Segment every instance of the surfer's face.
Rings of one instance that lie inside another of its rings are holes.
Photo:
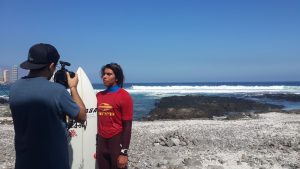
[[[115,75],[113,71],[114,70],[108,69],[110,68],[105,68],[104,72],[102,77],[103,83],[106,87],[110,87],[115,85],[117,84],[117,80]]]

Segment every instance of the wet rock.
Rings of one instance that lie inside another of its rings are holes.
[[[8,104],[9,102],[9,101],[8,97],[1,97],[0,95],[0,104]]]
[[[248,100],[239,98],[229,97],[205,96],[174,96],[170,97],[164,97],[157,103],[155,108],[149,113],[148,120],[171,119],[180,119],[203,118],[211,118],[225,115],[229,113],[234,113],[239,114],[243,112],[249,112],[248,116],[251,118],[257,118],[256,113],[274,111],[283,108],[283,106],[274,105],[270,104],[265,104],[257,102],[252,100]]]
[[[264,98],[276,100],[283,100],[287,101],[300,102],[300,95],[298,94],[264,94],[260,96],[253,96],[259,98]]]

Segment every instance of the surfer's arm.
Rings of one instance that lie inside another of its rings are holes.
[[[122,135],[121,139],[122,149],[128,149],[130,144],[131,134],[132,124],[132,120],[124,120],[122,121],[123,127]]]
[[[124,120],[122,121],[123,127],[123,129],[121,137],[121,142],[122,148],[119,156],[117,160],[117,164],[118,168],[125,168],[128,164],[128,156],[127,151],[129,147],[131,135],[132,121],[133,120]]]
[[[122,98],[120,98],[121,103],[122,115],[122,123],[123,129],[121,139],[122,149],[128,149],[130,144],[131,134],[132,125],[133,113],[133,101],[130,95],[126,92],[124,92],[122,96]]]
[[[86,108],[83,102],[78,93],[77,88],[78,81],[78,77],[77,73],[75,73],[75,77],[71,78],[70,77],[69,73],[67,71],[67,75],[68,83],[70,89],[71,95],[76,104],[79,106],[80,110],[77,116],[76,115],[76,120],[82,123],[84,123],[86,120]]]

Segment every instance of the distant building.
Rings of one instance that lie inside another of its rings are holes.
[[[0,83],[3,83],[4,80],[3,75],[2,69],[0,67]]]
[[[11,75],[11,81],[9,82],[13,82],[12,83],[16,81],[17,79],[18,81],[18,66],[17,65],[13,65]]]
[[[9,70],[5,69],[4,71],[3,69],[3,82],[6,83],[10,83],[10,75]]]

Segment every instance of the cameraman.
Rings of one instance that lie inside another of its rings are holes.
[[[30,70],[28,75],[18,80],[11,86],[9,95],[10,101],[10,106],[14,123],[16,159],[15,169],[69,169],[68,145],[66,125],[64,123],[66,115],[76,119],[80,122],[85,122],[86,118],[86,113],[85,106],[77,92],[78,77],[76,73],[74,78],[70,78],[69,72],[67,74],[68,84],[71,92],[71,96],[62,84],[54,83],[49,81],[55,71],[60,56],[55,47],[49,44],[40,43],[33,46],[29,49],[28,59],[20,65],[21,68]]]

